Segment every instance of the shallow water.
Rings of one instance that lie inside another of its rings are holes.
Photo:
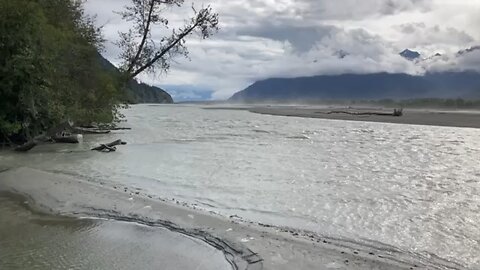
[[[237,215],[250,220],[308,230],[333,237],[374,245],[378,242],[407,251],[451,260],[473,269],[480,268],[480,166],[480,130],[474,129],[308,119],[260,115],[244,111],[204,110],[195,106],[157,106],[139,105],[125,112],[129,121],[123,124],[134,129],[103,136],[85,136],[85,144],[74,146],[43,146],[36,148],[29,154],[0,153],[0,162],[9,166],[20,164],[42,169],[77,175],[93,181],[113,181],[123,183],[163,198],[173,198],[227,215]],[[107,154],[89,152],[88,147],[96,143],[110,141],[118,138],[128,141],[128,145],[119,147],[119,152]]]
[[[187,269],[195,270],[200,269],[208,270],[213,269],[223,270],[232,269],[221,252],[197,240],[159,228],[153,228],[129,223],[99,220],[79,219],[56,217],[37,214],[31,212],[15,199],[9,196],[0,196],[0,242],[0,269],[14,270],[19,269],[45,270],[58,269]]]

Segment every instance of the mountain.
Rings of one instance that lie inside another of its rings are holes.
[[[460,50],[457,54],[456,56],[458,57],[475,51],[480,50],[480,46],[475,46],[468,48],[464,50]]]
[[[133,79],[128,82],[127,87],[127,98],[130,103],[165,103],[169,104],[174,102],[172,98],[166,91],[157,87],[141,83],[134,79]],[[120,71],[110,62],[106,59],[100,54],[98,54],[99,60],[102,66],[106,69],[118,76],[120,76]]]
[[[132,80],[128,83],[129,97],[131,103],[153,103],[170,104],[174,103],[173,98],[167,92],[160,88],[143,83],[139,83],[137,80]]]
[[[419,58],[420,58],[421,55],[418,52],[407,49],[400,53],[400,55],[408,60],[413,61]]]
[[[358,74],[328,75],[294,78],[274,78],[256,82],[244,90],[237,93],[231,97],[229,101],[238,102],[271,101],[293,101],[319,99],[336,100],[334,99],[353,100],[405,99],[426,98],[480,98],[480,74],[475,72],[441,72],[437,73],[428,73],[422,76],[416,76],[398,73],[394,74],[390,73]]]

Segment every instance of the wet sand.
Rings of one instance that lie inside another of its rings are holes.
[[[111,183],[96,183],[73,176],[25,168],[18,168],[0,172],[0,191],[23,196],[32,210],[50,214],[76,218],[82,217],[97,218],[145,225],[149,227],[166,229],[172,233],[200,241],[222,252],[233,269],[366,269],[463,269],[457,265],[448,262],[406,253],[389,246],[364,246],[352,242],[329,238],[302,231],[246,222],[235,217],[227,218],[213,214],[199,211],[193,207],[165,201],[151,194],[145,194],[137,190]],[[204,250],[187,250],[196,254],[197,257],[210,256]],[[133,252],[130,256],[141,256],[140,252]],[[187,241],[179,237],[178,242]]]
[[[0,248],[0,269],[35,269],[39,270],[64,269],[116,269],[120,270],[141,269],[152,269],[218,270],[230,269],[230,264],[224,257],[222,252],[211,246],[196,239],[161,228],[138,225],[134,223],[95,219],[81,219],[44,214],[30,211],[22,198],[8,194],[0,194]]]
[[[258,107],[247,108],[250,112],[270,115],[325,119],[340,120],[373,122],[392,123],[401,124],[424,125],[475,128],[480,128],[480,112],[476,111],[451,111],[433,110],[404,109],[404,115],[400,117],[372,115],[352,115],[341,113],[328,114],[329,112],[337,110],[346,110],[343,108],[319,108],[296,106],[262,106]],[[382,112],[391,113],[394,109],[363,108],[365,109],[348,109],[348,111],[357,112]]]

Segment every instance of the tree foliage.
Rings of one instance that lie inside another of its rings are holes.
[[[170,35],[155,39],[152,36],[152,28],[168,29],[169,25],[169,21],[166,17],[162,15],[165,10],[171,7],[180,7],[184,4],[184,0],[132,0],[132,4],[125,9],[121,14],[124,20],[133,23],[133,27],[130,31],[120,33],[120,39],[117,44],[122,50],[121,59],[123,59],[123,70],[127,78],[131,79],[143,72],[151,72],[158,70],[165,73],[169,70],[171,60],[177,56],[188,56],[188,51],[186,44],[186,37],[195,33],[199,34],[201,38],[207,39],[218,30],[219,15],[213,12],[212,8],[209,6],[196,10],[192,5],[193,16],[185,22],[184,26],[176,29],[172,30]]]
[[[100,29],[96,27],[92,18],[86,16],[82,7],[83,0],[0,0],[0,142],[9,140],[14,136],[26,140],[62,123],[72,121],[78,124],[89,124],[93,122],[112,122],[120,116],[119,111],[123,103],[133,100],[148,101],[161,99],[165,102],[173,102],[168,94],[138,83],[133,80],[138,74],[158,68],[167,72],[171,59],[176,56],[189,54],[185,45],[185,37],[197,32],[202,38],[207,38],[217,30],[218,17],[209,6],[196,11],[192,6],[193,15],[181,28],[172,30],[171,34],[155,42],[151,33],[152,27],[160,26],[167,29],[169,22],[161,13],[168,7],[184,5],[184,0],[133,0],[132,5],[121,13],[124,19],[132,22],[134,26],[129,32],[121,34],[119,44],[123,51],[122,57],[124,60],[123,73],[109,66],[99,53],[102,49],[103,40]]]
[[[7,139],[13,134],[19,134],[26,138],[32,137],[53,126],[66,121],[81,123],[112,121],[116,116],[121,95],[117,79],[103,69],[98,60],[98,52],[103,41],[99,29],[95,27],[92,19],[85,16],[80,1],[72,0],[0,0],[0,140]]]

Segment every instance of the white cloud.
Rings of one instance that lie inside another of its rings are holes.
[[[406,48],[416,49],[426,56],[439,52],[452,55],[457,51],[477,44],[480,38],[480,20],[477,15],[480,11],[480,1],[466,0],[303,0],[214,0],[210,1],[195,1],[196,5],[211,2],[216,11],[220,13],[221,31],[210,40],[199,40],[193,37],[188,40],[191,61],[177,58],[169,74],[155,77],[144,75],[140,79],[158,85],[198,85],[200,89],[213,89],[213,98],[226,98],[257,80],[272,77],[286,77],[344,73],[393,72],[419,73],[427,69],[442,69],[454,66],[476,66],[472,59],[439,58],[417,65],[400,57],[398,53]],[[120,11],[129,0],[88,0],[87,13],[98,14],[98,22],[105,25],[104,30],[107,40],[105,56],[115,62],[119,51],[110,43],[116,39],[118,31],[129,27],[112,10]],[[169,18],[173,25],[181,24],[186,15],[191,14],[190,6],[187,2],[184,7],[169,10]],[[154,36],[161,36],[160,30]]]

